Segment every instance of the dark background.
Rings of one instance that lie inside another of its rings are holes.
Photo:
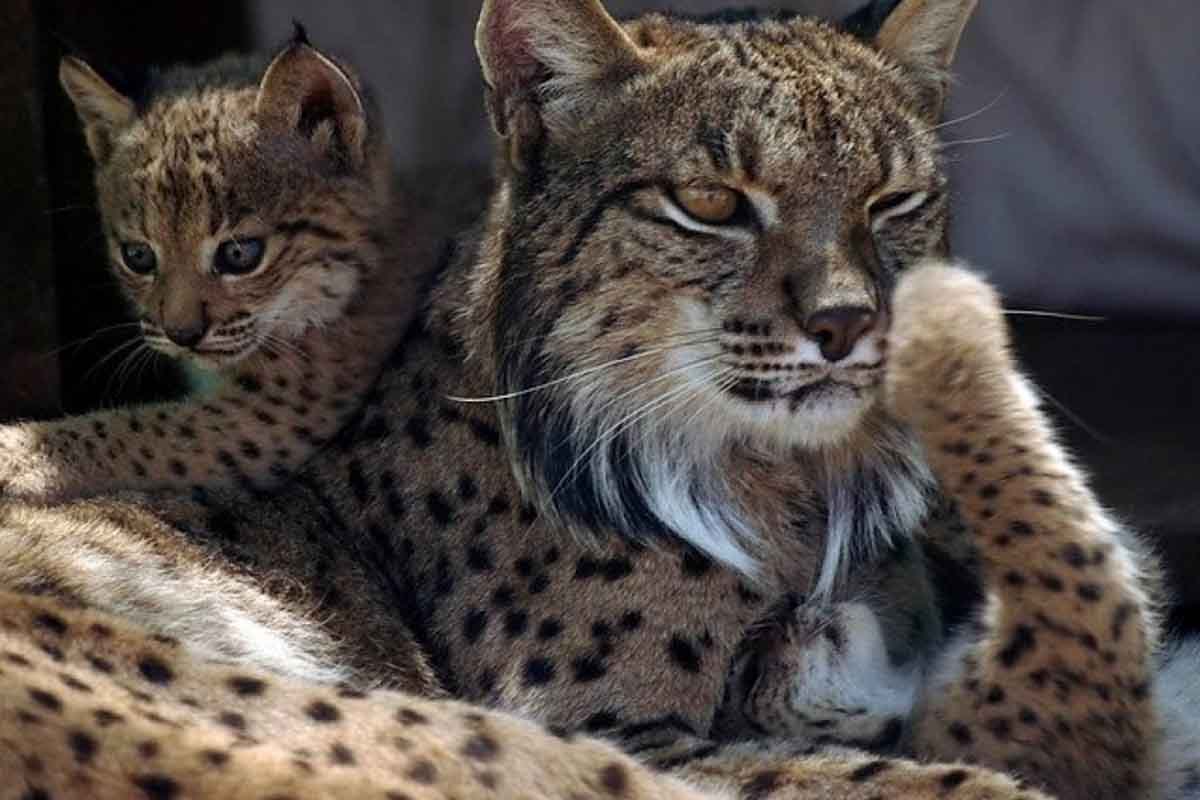
[[[954,248],[1000,283],[1013,308],[1100,313],[1106,319],[1092,322],[1013,317],[1019,349],[1107,502],[1161,545],[1189,610],[1177,619],[1200,625],[1200,189],[1200,108],[1194,86],[1200,71],[1200,5],[1192,0],[1056,0],[984,0],[963,41],[951,119],[970,117],[945,131],[958,187]],[[130,341],[131,329],[105,330],[129,321],[103,261],[86,151],[72,111],[54,79],[58,58],[67,49],[133,75],[145,65],[204,60],[232,49],[268,48],[287,37],[293,17],[304,20],[315,43],[349,56],[378,89],[400,165],[485,157],[489,147],[471,38],[479,4],[473,0],[363,0],[334,4],[322,0],[180,3],[62,0],[0,0],[0,339],[0,419],[61,414],[163,397],[181,386],[169,363],[120,369],[122,353],[104,359]],[[609,0],[615,14],[651,7],[703,11],[730,4],[719,0]],[[856,0],[797,0],[771,4],[837,16],[854,9]]]

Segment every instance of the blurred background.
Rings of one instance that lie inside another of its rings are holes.
[[[1014,315],[1019,347],[1074,447],[1095,474],[1104,499],[1162,546],[1190,609],[1178,620],[1200,624],[1200,103],[1196,102],[1200,65],[1200,4],[1192,0],[983,0],[962,45],[946,137],[956,179],[955,249],[1001,284],[1012,309],[1101,315],[1099,322]],[[146,65],[205,60],[228,50],[270,48],[288,38],[293,18],[304,21],[314,42],[355,62],[381,98],[399,165],[486,159],[490,149],[472,40],[478,0],[261,0],[257,2],[147,3],[130,0],[3,0],[0,11],[0,198],[0,419],[73,413],[104,405],[144,401],[180,390],[169,364],[124,375],[107,356],[129,339],[115,327],[127,318],[104,264],[90,184],[90,167],[77,123],[55,80],[56,62],[66,48],[130,73]],[[730,5],[719,0],[607,0],[614,14],[659,7],[699,13]],[[793,8],[836,19],[856,9],[858,0],[798,0],[764,3],[733,2],[737,5]]]

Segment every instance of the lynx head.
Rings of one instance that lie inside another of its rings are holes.
[[[875,424],[890,293],[899,270],[944,248],[948,190],[936,132],[953,55],[975,0],[902,0],[866,39],[822,22],[791,15],[734,13],[696,19],[654,13],[617,23],[596,0],[486,0],[476,37],[497,137],[503,184],[492,209],[490,235],[472,279],[476,299],[472,347],[493,370],[508,434],[527,484],[566,516],[627,527],[680,530],[724,524],[704,517],[720,453],[732,445],[764,453],[842,453],[862,443]],[[705,548],[730,563],[740,562],[729,542]]]
[[[85,62],[68,56],[60,64],[60,80],[78,112],[95,165],[100,209],[113,268],[139,315],[147,342],[160,351],[216,368],[286,349],[290,340],[311,327],[327,324],[343,314],[374,265],[375,250],[370,233],[385,202],[389,166],[381,133],[357,78],[348,68],[311,47],[302,33],[271,62],[231,56],[198,68],[175,68],[153,77],[143,97],[135,99],[118,91]]]

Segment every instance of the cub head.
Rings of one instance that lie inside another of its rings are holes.
[[[180,67],[152,76],[147,90],[136,98],[120,92],[87,63],[69,56],[60,63],[60,80],[77,111],[94,161],[100,211],[112,266],[141,321],[147,343],[161,351],[219,369],[258,353],[284,355],[293,339],[312,326],[324,325],[342,316],[374,262],[370,232],[385,201],[389,165],[381,131],[357,77],[347,67],[313,48],[299,30],[297,38],[271,61],[231,56],[198,68]]]
[[[471,345],[491,368],[512,445],[527,483],[556,509],[578,518],[645,530],[660,526],[675,530],[725,524],[700,512],[720,481],[711,467],[730,446],[761,453],[844,453],[878,438],[879,393],[892,286],[905,267],[945,249],[948,192],[937,132],[953,55],[976,0],[903,0],[866,35],[787,13],[728,13],[704,19],[652,13],[619,23],[595,0],[486,0],[476,36],[503,177],[472,289],[477,299]],[[709,553],[737,564],[736,549],[713,545]]]

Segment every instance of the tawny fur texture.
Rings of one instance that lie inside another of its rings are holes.
[[[463,190],[460,211],[414,180],[394,191],[386,142],[369,97],[351,71],[299,40],[272,60],[232,56],[198,68],[175,68],[155,77],[140,104],[120,94],[85,63],[69,57],[61,65],[61,80],[78,110],[94,157],[100,209],[112,267],[141,324],[144,340],[124,357],[147,359],[152,348],[216,371],[220,382],[210,394],[172,403],[0,428],[0,495],[35,501],[66,499],[113,490],[237,486],[264,488],[281,483],[347,423],[417,306],[446,235],[482,206],[479,198]],[[234,247],[248,260],[246,274],[230,274],[221,248]],[[462,174],[420,175],[420,181],[462,180]],[[150,262],[129,261],[125,251],[136,245]]]
[[[398,693],[300,682],[229,659],[206,659],[195,643],[135,628],[124,619],[64,601],[66,591],[56,588],[54,596],[0,595],[4,625],[0,637],[0,712],[6,720],[0,755],[6,775],[19,776],[12,797],[216,797],[229,798],[359,796],[426,798],[594,797],[719,799],[749,796],[869,798],[1043,798],[996,773],[953,763],[940,766],[837,750],[814,755],[782,742],[733,744],[696,753],[678,778],[653,771],[599,740],[558,729],[550,731],[519,718],[474,706]],[[927,404],[945,398],[939,365],[958,360],[959,349],[979,328],[973,323],[955,339],[928,338],[897,350],[896,366],[889,368],[889,384],[918,386]],[[959,273],[932,267],[909,278],[946,298],[945,278]],[[955,711],[966,726],[982,726],[969,705]],[[920,346],[942,350],[938,358],[905,358]],[[912,317],[929,318],[929,297],[921,297]],[[934,370],[930,374],[898,375],[922,363]],[[671,720],[650,727],[659,730],[687,723]],[[896,308],[901,324],[909,318],[902,305]],[[139,527],[132,517],[124,525],[127,533]]]
[[[905,0],[874,41],[860,41],[824,23],[786,17],[728,23],[650,15],[619,25],[593,0],[490,0],[484,4],[479,45],[498,142],[499,186],[480,232],[465,242],[435,288],[429,313],[402,343],[351,425],[284,487],[265,499],[242,490],[107,500],[60,509],[16,509],[0,535],[0,549],[18,550],[22,531],[40,530],[50,630],[87,631],[87,614],[138,609],[134,622],[158,634],[177,609],[157,607],[151,589],[114,610],[104,588],[69,580],[82,547],[51,520],[123,511],[114,533],[172,553],[198,548],[219,577],[292,576],[310,605],[294,604],[268,581],[263,595],[320,630],[351,660],[394,646],[396,661],[424,657],[453,697],[544,724],[562,740],[489,716],[522,757],[491,775],[474,765],[498,751],[465,740],[454,704],[421,705],[431,724],[411,757],[396,695],[333,702],[316,675],[298,682],[232,665],[263,682],[264,724],[228,717],[227,667],[198,662],[199,646],[238,637],[222,620],[187,632],[170,662],[134,629],[121,627],[120,643],[156,656],[112,675],[73,660],[127,715],[147,682],[180,714],[178,736],[207,731],[263,747],[262,758],[203,767],[204,749],[185,742],[160,762],[136,761],[143,731],[89,723],[92,696],[30,694],[30,679],[50,679],[43,630],[26,619],[3,632],[34,666],[32,676],[4,667],[3,690],[22,788],[94,797],[128,795],[145,775],[158,796],[204,795],[226,768],[255,788],[276,776],[287,795],[318,795],[340,780],[382,796],[673,796],[664,771],[714,796],[991,799],[1042,796],[985,768],[1010,769],[1061,798],[1147,795],[1157,726],[1147,698],[1154,621],[1123,547],[1093,520],[1094,502],[1060,460],[1034,407],[1020,397],[993,294],[961,270],[910,270],[943,249],[947,200],[935,106],[970,0]],[[1010,545],[1026,569],[1065,521],[1084,529],[1105,557],[1061,589],[999,583],[999,596],[970,652],[971,666],[924,713],[911,749],[929,763],[811,750],[794,742],[718,742],[713,725],[739,645],[793,595],[834,596],[843,582],[867,573],[927,518],[937,476],[979,538],[1021,521],[1040,534]],[[1105,682],[1107,695],[1070,694],[1063,711],[1075,731],[1099,722],[1094,739],[1002,737],[993,720],[1030,704],[1059,707],[1057,680],[1036,681],[1024,667],[1037,662]],[[969,471],[1002,489],[1009,455],[988,440],[1026,448],[1033,481],[1056,502],[988,506],[965,481]],[[1098,651],[1057,642],[1041,591],[1094,627]],[[610,740],[657,774],[591,749],[588,734]],[[116,765],[71,744],[74,729],[112,748]],[[309,744],[318,725],[335,725],[343,751]],[[1131,743],[1120,763],[1080,741]],[[330,702],[298,717],[293,691]],[[976,679],[1013,700],[978,704]],[[979,404],[978,422],[938,403]],[[174,683],[185,674],[208,691],[199,699]],[[993,463],[958,457],[960,438],[973,457],[992,447]],[[1096,603],[1078,594],[1081,582],[1096,582]],[[422,651],[394,632],[402,620]],[[317,597],[333,624],[310,612]],[[93,779],[86,793],[67,782]],[[95,612],[63,606],[65,596]]]

